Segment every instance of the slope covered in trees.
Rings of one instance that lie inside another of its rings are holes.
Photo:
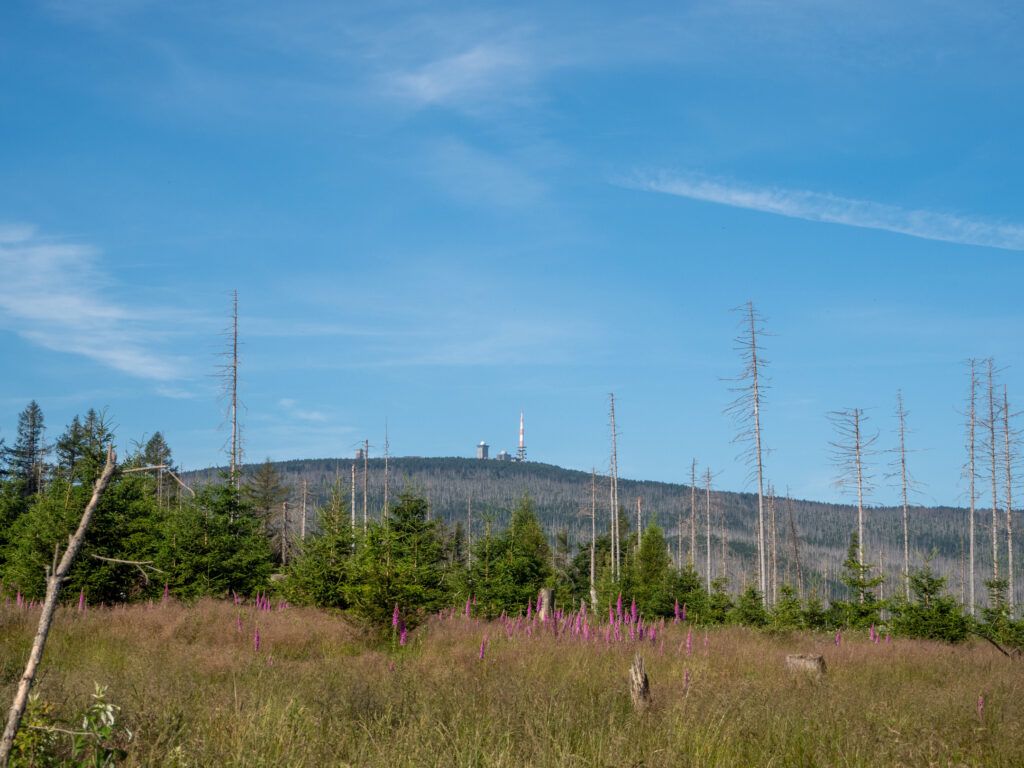
[[[422,494],[430,502],[430,514],[453,526],[458,522],[467,531],[471,510],[473,542],[483,536],[488,526],[497,532],[508,526],[517,501],[528,495],[552,546],[574,553],[590,544],[591,473],[535,462],[484,461],[462,458],[399,457],[389,459],[389,484],[392,497],[405,488]],[[797,583],[796,561],[791,530],[795,526],[806,591],[815,588],[826,598],[837,588],[851,533],[858,527],[856,507],[780,497],[775,499],[779,582]],[[711,490],[712,577],[726,576],[735,590],[756,577],[757,494]],[[290,530],[297,535],[301,522],[302,490],[305,481],[307,525],[313,530],[316,506],[327,503],[331,487],[338,480],[350,496],[352,463],[356,464],[356,513],[361,522],[363,503],[363,462],[350,459],[310,459],[270,463],[290,493]],[[689,557],[690,485],[619,478],[618,484],[623,526],[636,533],[635,499],[642,498],[642,525],[655,523],[662,528],[673,558],[679,557],[678,523],[683,521],[682,559]],[[946,576],[953,591],[959,592],[961,540],[965,510],[947,507],[911,507],[912,566],[919,567],[929,556],[936,571]],[[902,508],[877,507],[867,510],[865,544],[866,560],[878,568],[879,559],[891,585],[900,585]],[[379,518],[384,498],[384,459],[368,460],[367,505],[371,519]],[[697,550],[694,560],[702,575],[706,556],[706,521],[703,488],[697,494]],[[598,478],[597,533],[608,532],[608,477]],[[189,483],[214,480],[223,469],[211,469],[185,474]],[[260,475],[257,466],[246,466],[245,477]],[[788,523],[791,508],[794,526]]]

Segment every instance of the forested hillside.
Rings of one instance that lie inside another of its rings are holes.
[[[512,462],[458,458],[401,457],[388,460],[388,484],[392,500],[403,487],[418,490],[430,500],[431,513],[452,525],[467,525],[471,507],[473,539],[482,535],[489,524],[495,531],[505,527],[516,501],[529,494],[553,545],[560,539],[574,552],[590,543],[591,474],[536,462]],[[854,507],[780,497],[775,501],[779,581],[795,583],[794,528],[806,587],[816,587],[827,598],[833,589],[857,518]],[[712,575],[727,575],[734,590],[753,577],[757,494],[711,490]],[[363,462],[347,458],[296,460],[272,463],[290,500],[289,528],[297,533],[301,525],[303,487],[305,482],[307,527],[315,530],[316,506],[324,502],[332,485],[339,481],[350,499],[352,467],[356,466],[356,513],[361,523],[363,511]],[[676,557],[680,519],[683,525],[682,550],[684,559],[690,553],[690,485],[619,479],[619,494],[623,525],[636,526],[636,498],[641,498],[643,525],[654,521],[663,527]],[[960,593],[961,534],[965,510],[946,507],[912,507],[911,512],[912,560],[919,564],[931,556],[934,568],[948,577],[951,591]],[[901,509],[871,508],[865,535],[867,551],[876,566],[880,559],[890,585],[899,583],[901,528]],[[378,519],[383,506],[385,487],[384,459],[370,459],[366,464],[367,511],[370,519]],[[697,518],[695,562],[701,574],[706,567],[706,495],[700,486],[695,494]],[[597,476],[597,523],[599,535],[608,528],[608,477]],[[185,474],[187,482],[201,483],[215,479],[222,470],[211,469]],[[985,530],[979,530],[979,552],[991,551],[983,541]],[[252,477],[262,465],[248,465],[245,472]]]

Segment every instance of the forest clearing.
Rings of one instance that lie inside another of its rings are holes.
[[[656,624],[644,639],[606,640],[607,616],[596,620],[585,638],[555,618],[482,621],[450,608],[409,633],[407,644],[359,630],[337,613],[280,604],[203,600],[191,606],[171,600],[106,608],[60,608],[51,634],[46,667],[35,688],[40,697],[25,719],[38,726],[44,701],[53,722],[73,723],[98,684],[106,687],[107,701],[119,707],[112,743],[125,750],[124,765],[221,766],[739,766],[1020,765],[1024,758],[1024,675],[1020,665],[981,640],[956,646],[921,640],[870,638],[868,632],[772,634],[740,627],[702,629],[687,622]],[[8,604],[0,610],[0,653],[4,696],[10,696],[39,611]],[[635,653],[644,656],[653,701],[646,711],[634,711],[628,689],[628,669]],[[828,667],[822,679],[785,670],[786,654],[821,653]]]

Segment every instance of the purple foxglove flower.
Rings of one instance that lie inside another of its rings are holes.
[[[78,608],[79,612],[85,612],[85,599],[84,590],[80,590],[80,593],[78,601]]]
[[[253,643],[254,645],[254,651],[259,652],[261,645],[261,638],[260,633],[258,627],[255,628]]]
[[[480,646],[479,653],[479,659],[482,660],[484,659],[487,642],[487,636],[485,635],[482,639]]]
[[[392,616],[392,626],[397,629],[399,625],[400,619],[400,614],[399,607],[397,603],[395,603]]]
[[[632,622],[635,624],[637,620],[638,616],[638,611],[637,604],[634,598],[631,603],[630,613]]]
[[[401,627],[399,637],[399,642],[400,646],[405,646],[407,642],[407,629],[403,621]]]
[[[841,630],[837,630],[835,636],[835,644],[837,647],[841,645],[842,639]]]

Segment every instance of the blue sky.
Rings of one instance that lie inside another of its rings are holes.
[[[31,397],[40,401],[54,437],[75,413],[106,406],[124,444],[161,429],[185,468],[221,462],[226,433],[215,373],[233,288],[240,292],[245,443],[249,460],[348,455],[364,437],[380,451],[386,420],[396,455],[471,455],[476,441],[514,450],[520,407],[526,410],[529,457],[581,469],[607,466],[607,392],[617,393],[624,476],[685,480],[692,456],[715,471],[720,488],[750,488],[725,409],[737,360],[733,307],[751,299],[767,319],[770,388],[764,414],[768,475],[803,498],[840,499],[828,453],[830,409],[867,408],[881,448],[892,446],[895,391],[905,391],[921,503],[962,501],[964,359],[994,355],[1012,400],[1024,401],[1019,292],[1024,254],[1022,15],[1007,3],[712,2],[648,4],[632,15],[616,4],[238,3],[70,0],[2,5],[0,24],[0,436],[12,439],[18,412]],[[878,454],[876,502],[895,499]]]

